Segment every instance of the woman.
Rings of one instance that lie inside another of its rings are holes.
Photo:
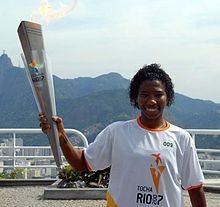
[[[109,186],[107,197],[107,206],[112,207],[136,207],[148,206],[179,207],[183,206],[182,188],[188,190],[191,201],[193,207],[206,207],[206,202],[202,186],[204,179],[198,160],[194,144],[188,132],[167,122],[163,117],[163,113],[166,106],[170,106],[173,102],[174,98],[173,84],[169,76],[156,64],[152,64],[145,66],[136,73],[131,82],[129,94],[131,103],[140,110],[140,116],[133,120],[116,122],[108,126],[98,135],[93,143],[92,142],[86,150],[75,149],[69,141],[65,132],[63,123],[61,118],[57,117],[53,117],[53,121],[57,123],[61,148],[68,162],[77,170],[82,171],[86,169],[93,170],[98,170],[103,169],[111,165],[111,170]],[[50,128],[46,119],[43,115],[40,119],[43,132],[47,134]]]

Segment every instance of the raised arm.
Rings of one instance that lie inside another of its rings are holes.
[[[75,148],[69,140],[65,132],[63,123],[62,118],[55,116],[52,117],[52,118],[55,123],[57,124],[58,132],[59,136],[60,146],[65,157],[68,162],[75,170],[79,171],[83,171],[87,169],[84,155],[83,150]],[[41,114],[40,115],[40,126],[45,134],[47,134],[51,128],[45,116]]]

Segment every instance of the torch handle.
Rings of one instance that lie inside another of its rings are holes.
[[[52,130],[50,130],[47,136],[48,136],[49,143],[52,149],[56,149],[59,145],[60,146],[58,134],[58,130],[56,125],[52,120],[52,118],[49,122],[50,125]],[[60,168],[61,168],[62,159],[61,158],[61,154],[60,150],[53,150],[53,153],[57,167]]]

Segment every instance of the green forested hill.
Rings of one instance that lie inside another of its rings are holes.
[[[119,120],[127,120],[136,117],[140,113],[130,105],[128,97],[128,90],[129,80],[123,78],[120,74],[114,73],[110,73],[93,78],[88,78],[64,79],[54,76],[55,93],[56,97],[57,111],[58,115],[62,116],[66,128],[75,128],[81,130],[88,138],[91,142],[98,132],[110,123]],[[0,122],[0,128],[15,128],[20,127],[25,128],[34,127],[38,127],[38,111],[26,76],[23,68],[13,67],[9,58],[5,53],[0,58],[0,107],[1,111]],[[220,105],[210,101],[194,99],[177,93],[175,103],[167,110],[165,114],[168,120],[173,123],[185,128],[220,128]],[[43,144],[47,142],[47,138],[41,139],[34,136],[23,141],[27,144]],[[220,147],[220,139],[216,139],[211,142],[207,139],[202,139],[198,144],[203,147],[212,145]]]

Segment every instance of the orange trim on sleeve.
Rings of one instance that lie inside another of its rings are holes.
[[[204,185],[202,184],[201,184],[197,186],[192,186],[186,189],[186,190],[190,190],[198,188],[200,188]]]
[[[140,116],[137,118],[137,122],[140,127],[149,131],[158,132],[164,131],[168,129],[170,127],[170,123],[166,121],[166,127],[165,127],[161,129],[157,129],[149,128],[145,126],[141,123]]]
[[[84,152],[84,150],[82,151],[85,162],[86,166],[90,173],[91,172],[93,171],[88,162],[86,159]]]

